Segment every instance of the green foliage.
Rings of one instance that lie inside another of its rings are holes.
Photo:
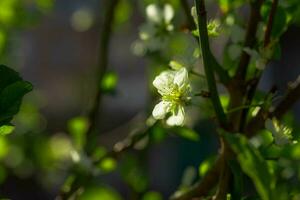
[[[161,194],[157,192],[151,191],[149,192],[148,192],[143,196],[142,200],[163,200],[163,198]]]
[[[104,76],[101,83],[101,90],[106,93],[111,93],[115,92],[116,86],[117,86],[118,78],[117,74],[113,72],[107,72]]]
[[[237,155],[237,157],[242,169],[252,180],[256,188],[260,195],[263,200],[268,200],[272,199],[272,192],[274,189],[275,183],[275,179],[270,170],[266,162],[263,158],[259,151],[249,144],[245,136],[240,135],[236,134],[235,135],[229,134],[225,134],[226,139],[230,144],[232,148]]]
[[[85,135],[88,128],[88,120],[84,117],[78,117],[71,119],[68,124],[68,127],[69,131],[73,138],[74,143],[77,149],[81,150],[82,148],[85,144],[86,135]]]
[[[29,82],[23,81],[23,80],[19,75],[18,73],[11,69],[3,65],[0,65],[0,129],[1,135],[6,134],[8,134],[13,131],[13,127],[9,124],[15,114],[17,114],[19,110],[23,96],[32,90],[32,86]]]
[[[112,189],[108,187],[104,186],[90,186],[82,193],[78,199],[81,200],[100,200],[98,199],[105,200],[122,200],[121,196],[115,191]]]

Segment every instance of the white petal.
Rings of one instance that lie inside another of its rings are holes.
[[[170,4],[166,4],[164,7],[164,18],[166,23],[169,23],[172,19],[174,16],[174,10]]]
[[[162,17],[162,12],[158,5],[152,4],[148,6],[147,5],[146,12],[147,16],[149,20],[150,21],[151,21],[155,23],[159,23],[161,21]]]
[[[168,94],[172,88],[174,77],[176,72],[168,70],[166,71],[165,71],[160,74],[154,79],[153,84],[163,96],[163,94]]]
[[[174,84],[178,85],[179,88],[183,88],[187,86],[188,84],[189,86],[188,73],[186,69],[186,68],[182,68],[176,72],[174,79]]]
[[[183,126],[184,124],[185,115],[184,108],[182,106],[178,106],[178,108],[176,112],[177,113],[175,113],[167,119],[166,123],[170,126]]]
[[[170,112],[171,107],[171,103],[167,101],[162,101],[156,105],[153,110],[152,114],[155,119],[163,119],[168,112]]]

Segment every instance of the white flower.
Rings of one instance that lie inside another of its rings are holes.
[[[278,120],[275,118],[271,119],[267,119],[265,123],[265,125],[266,129],[270,131],[272,134],[274,138],[275,144],[280,145],[284,145],[289,144],[293,141],[291,140],[292,138],[291,134],[292,130],[291,129],[283,125],[279,124]]]
[[[184,106],[185,103],[188,99],[189,101],[190,85],[186,68],[182,68],[178,71],[168,70],[163,72],[154,79],[153,84],[155,86],[162,97],[162,100],[154,108],[152,114],[155,119],[164,119],[168,113],[171,113],[167,120],[167,124],[171,126],[183,126],[185,117]]]
[[[158,24],[164,23],[169,25],[174,16],[174,10],[170,4],[166,4],[162,7],[156,4],[151,4],[147,6],[146,10],[146,14],[149,21]]]

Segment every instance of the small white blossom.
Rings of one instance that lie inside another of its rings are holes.
[[[291,129],[281,124],[279,124],[278,120],[275,118],[271,119],[267,119],[265,123],[265,125],[266,129],[270,131],[272,134],[274,138],[275,144],[280,145],[284,145],[289,144],[293,141],[291,140],[292,138],[291,134],[292,130]]]
[[[190,90],[190,85],[186,68],[182,68],[178,71],[168,70],[163,72],[154,79],[153,83],[154,87],[156,87],[160,95],[162,96],[162,100],[154,108],[152,114],[155,119],[164,119],[168,113],[172,113],[171,114],[166,121],[169,126],[181,126],[184,124],[185,116],[184,105],[189,98]]]
[[[151,4],[147,6],[146,10],[146,14],[149,21],[158,24],[170,24],[174,16],[174,10],[170,4],[166,4],[162,7],[156,4]]]

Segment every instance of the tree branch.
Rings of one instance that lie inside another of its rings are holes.
[[[106,71],[108,64],[108,58],[109,44],[112,32],[112,28],[114,19],[115,9],[119,1],[120,0],[108,0],[107,9],[105,13],[102,31],[100,38],[99,51],[98,72],[96,73],[97,77],[97,82],[96,93],[94,101],[91,109],[88,115],[89,123],[89,127],[86,134],[87,142],[84,148],[85,151],[89,156],[95,148],[97,144],[97,136],[95,130],[98,118],[99,108],[101,104],[102,91],[101,90],[101,83]],[[59,199],[69,199],[75,191],[76,191],[80,188],[82,184],[89,180],[91,176],[90,174],[77,174],[77,175],[69,191],[64,191],[61,189],[58,196]]]
[[[264,37],[264,48],[267,48],[270,43],[271,39],[271,35],[272,31],[273,23],[275,17],[278,4],[278,0],[273,0],[272,5],[270,12],[266,29]],[[246,104],[251,104],[252,100],[253,100],[255,93],[257,89],[258,84],[261,77],[262,72],[257,72],[258,74],[257,78],[255,78],[253,84],[250,85],[250,88],[247,94],[246,100]],[[240,131],[242,132],[244,128],[247,119],[248,111],[249,113],[249,108],[243,110],[241,117]]]
[[[275,117],[279,119],[291,109],[291,108],[300,98],[300,79],[298,78],[293,85],[293,86],[289,91],[284,98],[275,108],[272,112],[269,112],[264,110],[260,110],[256,116],[248,123],[245,129],[246,135],[246,136],[251,137],[255,135],[258,131],[264,128],[264,124],[266,119],[268,118]]]
[[[189,30],[193,30],[197,28],[196,27],[193,17],[190,12],[191,12],[190,7],[187,0],[180,0],[181,5],[185,14],[187,21],[187,23]]]
[[[273,22],[275,18],[276,12],[278,5],[278,0],[273,0],[272,5],[270,12],[270,15],[269,15],[267,27],[265,32],[264,41],[264,47],[267,47],[269,44],[271,40],[271,35],[273,26]]]
[[[255,0],[251,5],[251,9],[250,18],[248,24],[246,35],[244,43],[244,47],[252,48],[254,46],[256,39],[256,34],[258,25],[261,17],[260,14],[260,9],[262,5],[263,1],[264,0]],[[239,80],[243,80],[245,79],[250,59],[250,55],[244,51],[242,51],[242,52],[235,77]]]
[[[198,24],[198,28],[200,36],[199,39],[200,47],[202,51],[203,62],[206,76],[207,78],[208,86],[211,94],[211,98],[217,117],[219,122],[223,127],[227,127],[227,118],[220,102],[219,95],[217,90],[216,83],[214,76],[213,68],[211,66],[213,63],[209,45],[208,35],[207,28],[207,20],[204,0],[195,0],[196,10],[197,10]]]
[[[220,169],[223,157],[219,157],[208,173],[203,177],[201,181],[198,182],[193,186],[183,193],[177,194],[176,193],[169,199],[172,200],[190,200],[195,197],[201,197],[206,196],[213,187],[217,184],[220,173]]]
[[[98,71],[96,74],[97,78],[97,82],[96,93],[94,101],[90,111],[88,115],[89,122],[89,126],[86,137],[88,138],[87,143],[85,147],[85,150],[90,153],[95,148],[96,144],[97,143],[95,130],[98,118],[99,112],[99,108],[101,104],[102,95],[101,84],[102,80],[104,76],[108,65],[108,61],[109,43],[111,38],[115,12],[115,9],[119,1],[120,0],[110,0],[108,1],[107,2],[107,9],[105,13],[104,20],[102,28],[102,32],[100,37],[99,52]]]

